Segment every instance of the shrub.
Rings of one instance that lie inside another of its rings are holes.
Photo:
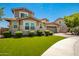
[[[49,35],[53,35],[53,32],[51,31],[50,30]]]
[[[18,37],[22,37],[22,31],[16,31],[15,33],[15,37],[20,38]]]
[[[75,35],[79,35],[79,25],[78,27],[74,27],[73,30],[73,31]]]
[[[11,37],[12,36],[10,31],[6,31],[4,32],[3,33],[4,37],[7,38]]]
[[[32,36],[30,37],[35,36],[35,31],[31,30],[30,32],[29,30],[29,36]]]
[[[79,27],[76,27],[76,32],[78,36],[79,34]]]
[[[46,30],[44,31],[46,36],[48,36],[50,33],[50,31],[48,30]]]
[[[74,28],[70,28],[69,31],[70,32],[73,34],[74,34]]]
[[[42,36],[43,34],[42,30],[37,30],[37,34],[38,36]]]
[[[78,27],[70,28],[70,32],[75,35],[79,35],[79,26],[76,26]]]

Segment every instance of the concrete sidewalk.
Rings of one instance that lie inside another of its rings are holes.
[[[79,37],[77,36],[78,37],[73,37],[67,38],[58,42],[52,46],[45,52],[41,55],[44,56],[75,56],[79,55]]]

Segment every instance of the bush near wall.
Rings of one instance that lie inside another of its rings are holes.
[[[15,33],[15,37],[20,38],[18,37],[22,37],[22,33],[23,35],[22,31],[16,31]]]
[[[35,36],[35,31],[34,30],[30,30],[28,34],[30,34],[28,35],[32,37]]]
[[[77,35],[79,35],[79,26],[78,26],[74,28],[74,33]]]
[[[43,35],[43,31],[41,30],[37,30],[37,36],[42,36]]]
[[[46,36],[48,36],[50,32],[49,30],[46,30],[44,31]]]
[[[53,35],[53,32],[49,30],[45,30],[44,33],[45,31],[45,36]]]
[[[7,38],[11,37],[12,36],[10,31],[6,31],[4,32],[3,33],[4,37]]]
[[[45,30],[44,32],[41,30],[33,31],[35,30],[30,30],[28,33],[29,37],[38,36],[43,36],[44,33],[46,37],[47,36],[53,35],[53,32],[49,30]],[[12,35],[10,31],[5,31],[3,34],[5,38],[13,37],[12,36]],[[19,38],[23,36],[23,32],[21,31],[16,31],[14,37]]]
[[[75,27],[70,30],[72,34],[77,35],[79,35],[79,26],[78,26],[76,27]]]
[[[50,30],[49,35],[53,35],[53,32],[51,31]]]

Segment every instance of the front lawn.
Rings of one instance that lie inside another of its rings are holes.
[[[43,36],[41,37],[31,37],[17,38],[6,38],[2,39],[1,37],[0,42],[0,56],[6,56],[4,55],[9,56],[39,56],[43,54],[49,47],[58,41],[64,39],[64,37],[56,36],[49,36],[45,37],[47,36]]]

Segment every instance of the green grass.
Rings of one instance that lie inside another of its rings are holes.
[[[64,39],[64,37],[56,36],[49,36],[45,37],[47,36],[43,36],[41,37],[31,37],[17,38],[8,38],[0,39],[0,56],[39,56],[43,54],[49,47],[58,41],[62,39]]]

